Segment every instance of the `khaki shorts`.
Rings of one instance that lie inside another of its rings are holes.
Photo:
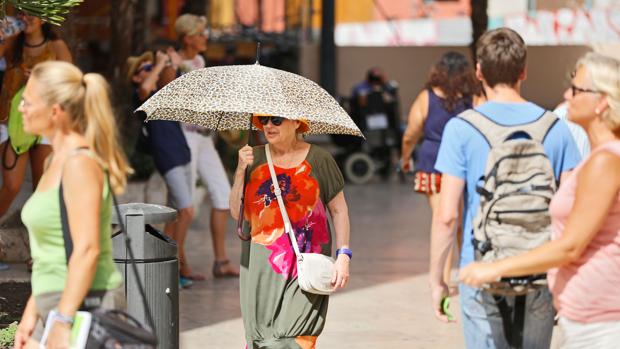
[[[124,288],[122,286],[112,290],[94,291],[90,291],[86,297],[83,304],[84,304],[83,310],[92,310],[96,308],[113,309],[125,310],[126,304],[124,292]],[[32,338],[39,341],[44,331],[44,324],[50,311],[56,309],[61,300],[62,292],[52,292],[35,296],[35,303],[37,314],[39,318],[33,334]]]
[[[191,170],[190,163],[174,167],[165,173],[163,176],[168,191],[167,204],[172,207],[178,210],[184,209],[193,206],[192,193]]]

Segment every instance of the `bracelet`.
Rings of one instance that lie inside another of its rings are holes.
[[[341,248],[336,250],[336,257],[341,254],[345,254],[349,256],[349,259],[352,259],[352,250],[348,248]]]
[[[55,311],[52,313],[52,318],[54,321],[63,323],[72,326],[74,322],[74,318],[73,317],[64,315],[57,311]]]

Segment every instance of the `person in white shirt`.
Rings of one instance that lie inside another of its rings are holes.
[[[567,119],[567,103],[563,101],[554,111],[554,113],[567,124],[575,142],[580,153],[582,159],[585,159],[589,154],[591,149],[587,134],[582,127]]]
[[[210,223],[215,259],[212,271],[214,277],[236,277],[240,274],[238,267],[229,262],[225,247],[226,229],[229,216],[229,198],[231,186],[222,162],[215,148],[211,132],[204,128],[194,125],[184,124],[183,129],[192,154],[191,167],[192,183],[196,183],[197,175],[207,188],[212,204]],[[201,53],[206,52],[208,34],[206,27],[207,22],[205,17],[191,14],[183,14],[175,21],[175,28],[181,47],[178,53],[183,61],[179,68],[182,74],[205,67],[205,60]],[[204,280],[206,276],[193,273],[187,263],[182,263],[180,271],[182,276],[195,280]]]

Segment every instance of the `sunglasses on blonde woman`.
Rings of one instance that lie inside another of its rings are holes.
[[[258,119],[259,123],[264,126],[268,124],[269,120],[271,120],[271,123],[275,126],[280,126],[282,123],[284,119],[283,117],[273,116],[259,116]]]

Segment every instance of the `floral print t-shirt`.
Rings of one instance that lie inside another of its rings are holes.
[[[314,348],[317,337],[323,329],[327,310],[328,297],[304,292],[298,286],[295,254],[288,235],[285,231],[282,217],[274,192],[270,174],[266,159],[264,146],[254,147],[254,163],[250,169],[250,174],[245,194],[245,217],[250,227],[251,240],[243,244],[241,279],[241,304],[248,348]],[[274,166],[284,202],[301,252],[331,254],[332,238],[327,216],[327,205],[344,187],[343,176],[331,155],[319,147],[311,145],[305,160],[293,168],[283,168]]]

